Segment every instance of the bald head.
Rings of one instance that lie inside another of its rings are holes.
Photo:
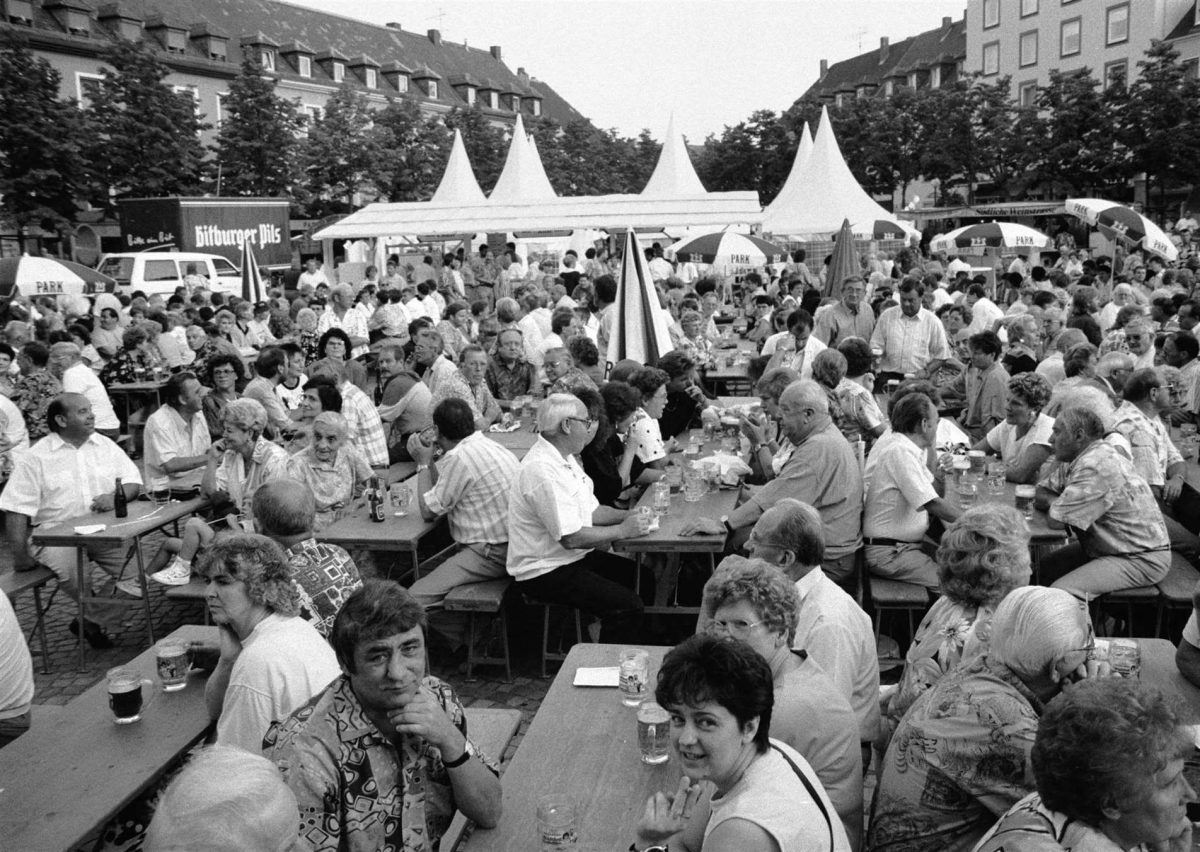
[[[829,410],[828,399],[823,388],[817,382],[810,380],[799,380],[788,386],[780,397],[780,403],[781,407],[789,404],[796,407],[812,408],[819,412],[827,415]]]
[[[315,518],[315,502],[312,492],[306,484],[292,479],[278,479],[262,485],[255,493],[252,504],[252,510],[256,524],[263,535],[276,540],[308,537],[312,534]]]

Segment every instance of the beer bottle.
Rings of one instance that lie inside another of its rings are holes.
[[[114,510],[116,518],[125,518],[128,514],[128,504],[126,495],[123,488],[122,479],[118,476],[115,481],[114,500]]]
[[[368,487],[368,495],[369,511],[371,520],[375,522],[383,522],[385,518],[383,499],[381,492],[381,484],[378,476],[374,476],[369,480]]]

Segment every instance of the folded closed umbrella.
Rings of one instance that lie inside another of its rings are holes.
[[[661,305],[647,263],[633,231],[628,229],[624,242],[624,251],[616,301],[613,307],[615,314],[606,356],[610,368],[621,360],[630,359],[646,365],[654,365],[662,355],[674,348],[669,332],[670,324],[666,310]]]
[[[259,270],[254,253],[249,241],[245,240],[242,245],[241,264],[242,298],[254,304],[266,301],[267,295],[266,289]]]
[[[849,221],[845,219],[841,228],[836,236],[831,259],[826,275],[824,295],[840,299],[843,280],[852,275],[861,275],[862,270],[856,252],[853,233]]]

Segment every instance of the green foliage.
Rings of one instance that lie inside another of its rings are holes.
[[[379,154],[376,180],[382,199],[394,202],[427,201],[437,189],[449,157],[454,133],[438,120],[424,115],[417,104],[410,100],[390,100],[386,108],[375,113],[375,133]]]
[[[195,103],[190,93],[177,93],[164,82],[169,69],[146,43],[118,42],[105,52],[101,78],[85,114],[89,126],[83,153],[90,165],[92,201],[101,204],[121,198],[196,194],[200,189],[205,151],[198,134],[208,127],[197,116]]]
[[[232,196],[283,196],[290,195],[295,178],[293,156],[297,141],[296,135],[301,123],[293,104],[275,94],[277,80],[266,74],[258,63],[248,58],[243,63],[240,74],[229,84],[229,93],[223,102],[223,117],[214,151],[213,172],[220,177],[218,194]]]
[[[58,99],[60,76],[45,60],[34,56],[20,37],[10,32],[0,44],[0,205],[5,217],[18,226],[38,225],[50,231],[66,224],[76,209],[76,201],[83,193],[84,162],[80,155],[80,139],[85,135],[81,116],[73,103]]]
[[[326,103],[321,117],[312,123],[298,150],[303,183],[298,199],[312,217],[316,218],[349,211],[375,199],[380,192],[376,181],[379,176],[378,166],[382,153],[378,134],[373,129],[374,112],[362,94],[344,83]]]

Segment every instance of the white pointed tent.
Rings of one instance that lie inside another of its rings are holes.
[[[809,155],[797,174],[789,175],[788,185],[794,177],[799,187],[784,198],[776,199],[764,212],[763,231],[775,235],[819,235],[824,239],[838,231],[843,221],[862,222],[881,219],[899,222],[893,214],[874,201],[863,189],[854,177],[840,152],[826,108],[823,107],[820,123]],[[907,223],[899,223],[911,229]]]
[[[771,211],[781,211],[800,205],[803,192],[803,174],[807,163],[810,158],[813,146],[813,140],[808,123],[805,121],[798,149],[788,176],[776,197],[764,210],[764,216],[769,215]]]
[[[535,148],[531,146],[524,129],[522,118],[518,115],[505,164],[488,200],[494,204],[514,204],[552,199],[557,197],[548,179]]]
[[[670,118],[658,161],[654,171],[641,193],[642,197],[669,198],[703,198],[707,193],[696,172],[687,150],[682,134],[676,131],[673,113]]]
[[[451,152],[441,181],[431,200],[435,204],[471,204],[484,203],[485,197],[473,172],[460,130],[456,129]]]

